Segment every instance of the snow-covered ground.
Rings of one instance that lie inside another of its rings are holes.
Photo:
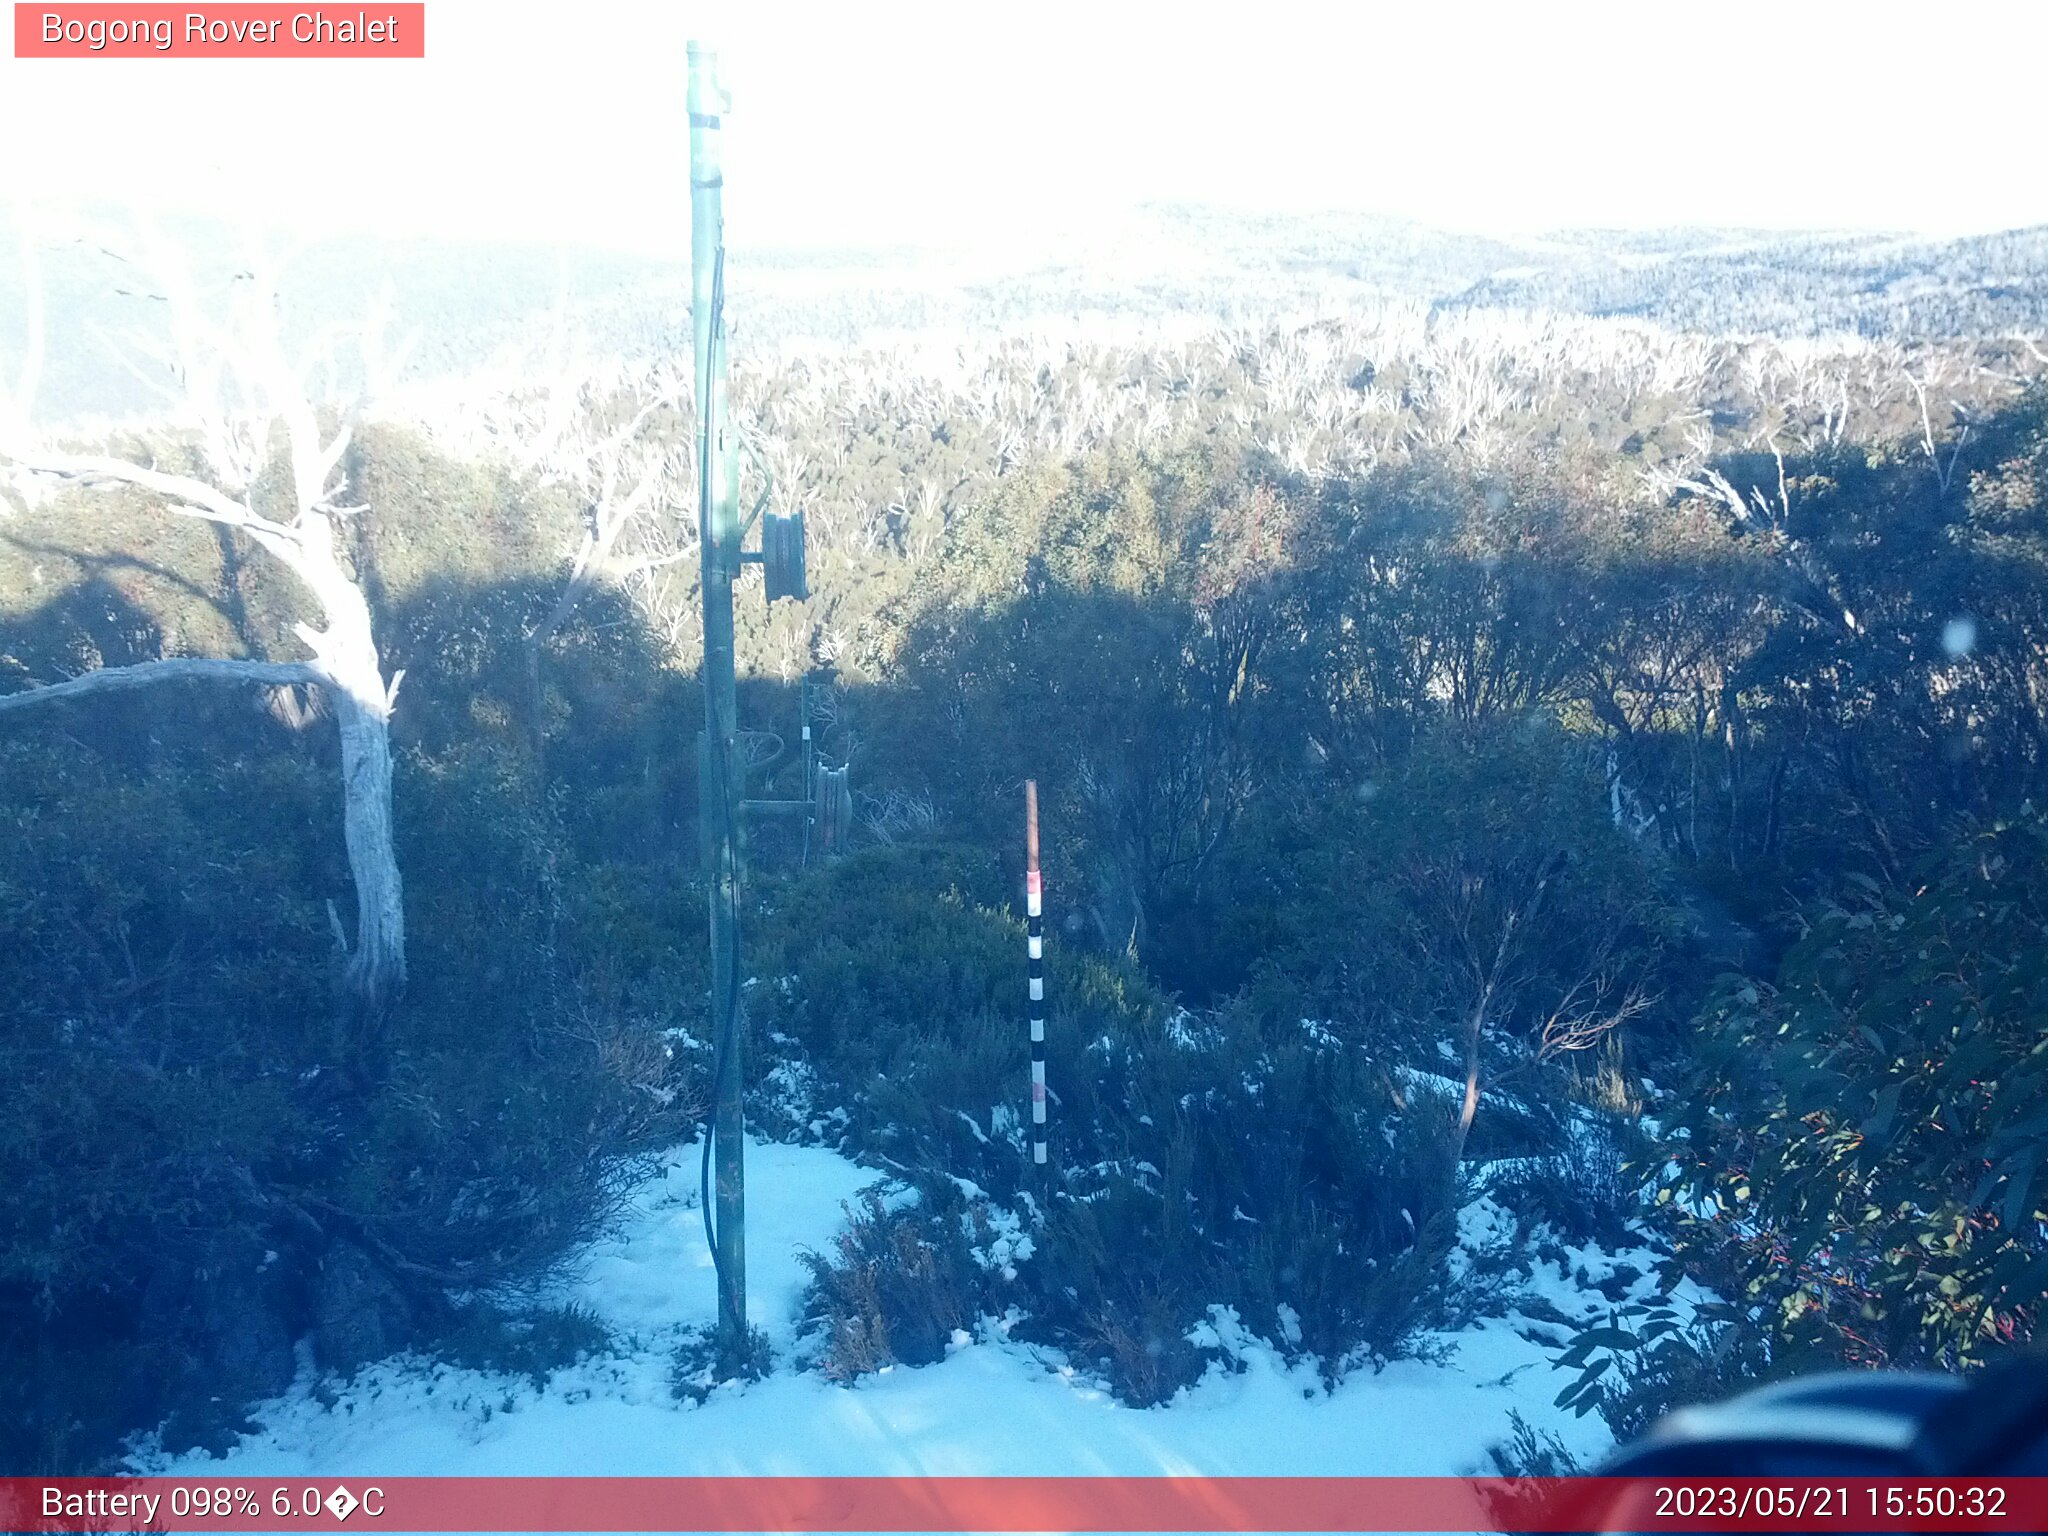
[[[1450,1354],[1441,1365],[1408,1360],[1351,1375],[1326,1392],[1311,1367],[1289,1365],[1259,1337],[1280,1325],[1217,1311],[1209,1328],[1242,1368],[1216,1367],[1167,1406],[1134,1410],[1048,1352],[1009,1339],[993,1320],[930,1367],[893,1369],[842,1386],[805,1367],[798,1315],[806,1278],[799,1250],[828,1250],[850,1198],[878,1176],[826,1150],[755,1142],[748,1150],[749,1311],[775,1344],[776,1369],[761,1382],[723,1386],[700,1405],[675,1399],[669,1381],[677,1344],[715,1319],[713,1276],[698,1207],[696,1149],[680,1147],[646,1178],[618,1235],[588,1246],[561,1282],[558,1296],[592,1309],[613,1329],[616,1352],[556,1371],[544,1386],[404,1355],[365,1369],[349,1385],[319,1389],[309,1375],[253,1415],[260,1427],[221,1457],[138,1455],[136,1470],[171,1475],[721,1475],[1457,1474],[1488,1470],[1485,1447],[1507,1438],[1511,1409],[1557,1434],[1577,1453],[1597,1456],[1608,1440],[1598,1417],[1575,1418],[1551,1405],[1569,1375],[1548,1368],[1565,1329],[1512,1316],[1441,1337]],[[1574,1318],[1604,1315],[1612,1304],[1585,1282],[1605,1279],[1622,1260],[1647,1271],[1649,1257],[1569,1249],[1566,1267],[1539,1264],[1520,1288]],[[1485,1200],[1464,1212],[1463,1238],[1475,1244],[1507,1217]]]

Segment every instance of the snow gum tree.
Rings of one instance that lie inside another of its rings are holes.
[[[316,405],[320,382],[335,383],[343,373],[329,337],[295,359],[286,352],[272,265],[260,258],[228,284],[225,295],[206,295],[175,248],[146,236],[141,262],[151,296],[166,305],[169,340],[157,360],[168,369],[176,412],[171,432],[118,452],[68,447],[32,424],[32,403],[45,335],[32,249],[25,252],[31,309],[26,357],[12,379],[0,381],[0,477],[21,498],[40,498],[62,484],[145,493],[159,500],[164,516],[203,519],[229,531],[286,570],[317,609],[319,621],[294,627],[306,655],[294,660],[168,656],[133,665],[100,668],[0,697],[0,716],[56,701],[181,681],[317,688],[327,699],[339,733],[345,842],[357,902],[353,935],[334,923],[343,958],[338,1043],[346,1057],[370,1051],[407,976],[401,877],[394,846],[390,722],[401,674],[387,675],[377,647],[370,605],[345,549],[346,518],[361,509],[346,504],[343,462],[371,388],[398,360],[383,353],[377,319],[361,333],[355,383],[340,409]]]

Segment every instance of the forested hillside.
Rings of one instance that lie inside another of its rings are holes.
[[[1418,251],[1444,294],[1302,290],[1318,313],[1220,326],[1165,289],[1180,326],[1108,341],[1008,334],[990,315],[1057,311],[1013,286],[959,303],[946,327],[887,345],[742,349],[735,400],[778,510],[808,518],[811,598],[770,607],[743,581],[739,654],[755,796],[796,793],[799,688],[856,793],[853,848],[829,860],[768,824],[750,840],[743,937],[753,1125],[776,1139],[836,1149],[916,1194],[864,1203],[812,1269],[810,1363],[834,1381],[931,1361],[988,1317],[1141,1405],[1168,1402],[1219,1358],[1217,1307],[1332,1382],[1419,1354],[1474,1318],[1533,1315],[1533,1264],[1582,1244],[1644,1244],[1721,1305],[1569,1345],[1590,1404],[1626,1433],[1667,1404],[1825,1362],[1973,1367],[2032,1334],[2048,1288],[2048,1052],[2048,431],[2037,235],[1961,248],[1813,242],[1787,258],[1701,237],[1505,277],[1528,253]],[[642,1160],[689,1140],[708,1095],[694,732],[702,718],[689,366],[670,341],[506,323],[512,361],[445,354],[351,424],[328,399],[298,412],[268,384],[140,417],[0,443],[0,1465],[82,1472],[148,1430],[169,1450],[229,1444],[249,1407],[310,1370],[334,1380],[405,1347],[525,1373],[610,1346],[599,1319],[534,1299],[570,1245],[605,1230]],[[1044,811],[1056,1176],[1034,1186],[1023,1143],[1021,791],[1030,778]],[[402,877],[402,984],[365,982],[366,832],[355,820],[366,719],[388,729],[392,860]],[[221,673],[37,700],[37,690],[170,657],[315,669]],[[367,673],[338,684],[334,592],[360,593]],[[221,272],[193,300],[229,315],[247,286]],[[338,393],[377,370],[375,350],[323,374]],[[223,506],[107,465],[223,488]],[[1505,1224],[1477,1242],[1466,1216],[1485,1195]],[[1908,278],[1955,261],[1937,295]]]

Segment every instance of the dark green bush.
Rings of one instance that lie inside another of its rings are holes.
[[[619,1189],[620,1155],[687,1136],[701,1098],[695,1062],[670,1056],[661,1019],[623,1006],[590,912],[618,882],[584,872],[513,758],[485,750],[401,759],[397,798],[408,888],[414,986],[392,1020],[388,1054],[374,1078],[335,1062],[329,901],[348,902],[331,768],[274,725],[263,751],[230,757],[166,724],[155,763],[138,770],[58,730],[55,713],[0,748],[0,1174],[12,1192],[0,1221],[0,1463],[74,1471],[138,1425],[212,1444],[239,1424],[239,1405],[289,1383],[294,1339],[309,1332],[341,1370],[440,1330],[444,1286],[479,1287],[528,1274],[604,1220]]]
[[[273,827],[332,825],[323,776],[288,757],[177,765],[186,770],[134,775],[52,730],[0,739],[0,1067],[0,1300],[0,1465],[67,1471],[105,1450],[109,1433],[161,1415],[171,1394],[190,1391],[223,1344],[207,1330],[232,1323],[235,1310],[290,1302],[292,1265],[263,1266],[272,1223],[252,1183],[301,1160],[323,1135],[322,1117],[297,1086],[325,1052],[330,942],[317,898],[325,868],[319,839],[276,838]],[[290,1378],[290,1353],[246,1338],[250,1358],[235,1387],[274,1390]],[[218,1267],[224,1312],[187,1297],[178,1276]],[[222,818],[221,803],[242,805],[244,818]]]
[[[610,1350],[613,1342],[609,1329],[594,1312],[575,1303],[523,1311],[472,1303],[456,1311],[446,1328],[427,1340],[436,1355],[458,1366],[482,1372],[525,1377],[539,1389],[555,1371]]]
[[[1642,1137],[1620,1122],[1583,1115],[1567,1126],[1558,1152],[1514,1160],[1486,1180],[1487,1192],[1526,1229],[1542,1225],[1571,1245],[1593,1245],[1611,1249],[1625,1245],[1631,1224],[1645,1216],[1643,1192],[1660,1166]]]
[[[862,852],[765,893],[768,913],[755,931],[749,964],[761,980],[748,993],[748,1012],[771,1054],[790,1051],[814,1074],[820,1103],[849,1114],[844,1144],[899,1168],[957,1173],[1002,1198],[1021,1186],[1029,1092],[1024,923],[1004,907],[1000,867],[985,854],[957,847],[908,845]],[[1062,1130],[1091,1121],[1101,1089],[1086,1051],[1095,1039],[1123,1036],[1162,1011],[1157,994],[1133,969],[1048,943],[1048,1053]]]
[[[1558,1394],[1557,1403],[1581,1415],[1597,1410],[1621,1444],[1633,1442],[1666,1413],[1682,1407],[1723,1400],[1742,1388],[1827,1368],[1826,1361],[1809,1350],[1772,1341],[1738,1307],[1712,1302],[1683,1308],[1666,1298],[1651,1302],[1627,1304],[1578,1329],[1553,1366],[1578,1373]]]
[[[845,1143],[927,1184],[964,1176],[993,1198],[1042,1215],[1018,1280],[1036,1333],[1098,1363],[1133,1400],[1162,1400],[1201,1372],[1205,1358],[1185,1337],[1214,1304],[1234,1305],[1254,1328],[1338,1371],[1410,1352],[1451,1303],[1445,1264],[1458,1185],[1449,1161],[1450,1116],[1438,1100],[1397,1097],[1391,1052],[1302,1021],[1299,992],[1271,977],[1261,993],[1207,1014],[1171,1014],[1131,969],[1048,943],[1048,1079],[1054,1098],[1054,1178],[1035,1178],[1025,1157],[1027,1061],[1021,923],[962,891],[996,892],[989,864],[964,851],[910,846],[861,854],[779,890],[761,940],[763,981],[749,992],[756,1026],[815,1072],[820,1102],[846,1109]],[[905,1356],[885,1342],[876,1302],[864,1296],[839,1303],[834,1369]],[[917,1273],[907,1252],[885,1268]]]
[[[1723,1264],[1781,1351],[1868,1365],[1972,1366],[2033,1334],[2048,1298],[2048,1176],[2039,1139],[2048,1104],[2048,820],[2030,809],[2010,821],[1967,831],[1896,886],[1852,875],[1838,898],[1808,906],[1806,935],[1785,955],[1774,985],[1731,976],[1702,1013],[1696,1072],[1675,1098],[1669,1154],[1678,1168],[1664,1196],[1678,1212],[1682,1262]]]
[[[758,1327],[750,1327],[740,1348],[733,1350],[726,1346],[715,1327],[694,1330],[674,1352],[669,1377],[672,1396],[701,1406],[719,1386],[762,1380],[773,1369],[773,1349],[766,1333]]]
[[[1509,1415],[1511,1434],[1506,1442],[1488,1447],[1487,1455],[1498,1475],[1504,1478],[1540,1478],[1582,1476],[1588,1471],[1555,1432],[1534,1426],[1517,1410],[1511,1409]],[[1496,1509],[1495,1513],[1506,1513],[1505,1509]]]
[[[1250,1328],[1292,1354],[1316,1358],[1329,1377],[1414,1352],[1424,1330],[1452,1321],[1446,1261],[1460,1185],[1448,1161],[1449,1120],[1432,1106],[1399,1110],[1383,1070],[1366,1050],[1286,1014],[1274,1016],[1242,1003],[1209,1015],[1180,1015],[1166,1030],[1109,1045],[1092,1063],[1111,1109],[1065,1145],[1084,1147],[1048,1210],[1039,1255],[1023,1269],[1038,1326],[1099,1361],[1122,1391],[1166,1396],[1198,1375],[1205,1361],[1185,1340],[1213,1305],[1232,1305]]]

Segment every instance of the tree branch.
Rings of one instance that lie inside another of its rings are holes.
[[[170,658],[127,666],[99,669],[53,684],[0,696],[0,713],[36,704],[95,693],[129,690],[167,682],[188,681],[229,681],[279,686],[297,684],[324,685],[328,680],[322,670],[308,663],[278,663],[216,658]]]
[[[185,515],[196,516],[248,531],[259,538],[275,540],[295,550],[298,538],[292,528],[257,514],[245,504],[196,478],[159,471],[110,456],[41,454],[0,447],[0,454],[27,471],[87,482],[116,482],[148,490],[180,504],[168,510]]]

